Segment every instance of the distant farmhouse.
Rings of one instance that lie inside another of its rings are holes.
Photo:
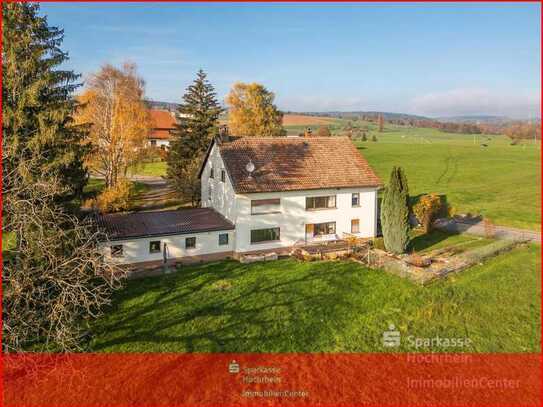
[[[152,129],[148,136],[148,141],[150,146],[165,149],[169,148],[173,130],[175,130],[176,123],[177,121],[175,113],[165,110],[151,109],[150,112],[152,123]]]
[[[134,264],[144,266],[155,266],[164,263],[185,263],[243,256],[252,253],[266,253],[287,254],[295,247],[321,242],[337,241],[348,236],[368,238],[377,236],[377,191],[383,184],[348,137],[280,137],[270,138],[248,137],[244,138],[224,137],[217,138],[211,143],[200,171],[202,197],[201,208],[173,211],[102,215],[98,221],[109,237],[109,241],[103,243],[105,255],[111,260],[123,264]]]

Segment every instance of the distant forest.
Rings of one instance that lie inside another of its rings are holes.
[[[476,134],[482,134],[491,135],[504,134],[515,141],[526,139],[541,139],[541,119],[527,120],[514,120],[500,116],[463,116],[434,119],[423,116],[399,113],[368,111],[341,112],[337,111],[323,112],[297,112],[285,111],[284,114],[293,114],[322,117],[328,117],[354,121],[358,120],[377,123],[381,114],[386,123],[401,126],[428,128],[434,128],[447,133]],[[147,100],[148,108],[174,111],[178,109],[179,104],[175,103]]]
[[[324,117],[338,118],[355,121],[359,120],[377,123],[381,114],[385,122],[395,125],[403,126],[427,128],[434,128],[447,133],[478,134],[485,134],[490,135],[505,134],[513,140],[530,139],[541,139],[541,119],[527,120],[513,120],[505,117],[495,116],[463,116],[459,117],[435,119],[422,116],[399,113],[381,112],[369,111],[367,112],[297,112],[296,114]]]

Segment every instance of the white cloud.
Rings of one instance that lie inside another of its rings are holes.
[[[524,118],[540,115],[540,96],[535,92],[524,92],[520,91],[514,94],[503,92],[492,91],[482,88],[467,88],[463,89],[457,89],[441,92],[430,93],[418,96],[412,99],[409,106],[409,111],[413,113],[432,116],[482,115],[482,114],[507,116],[517,118]]]

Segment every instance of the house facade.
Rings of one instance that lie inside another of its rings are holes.
[[[215,141],[209,150],[201,171],[202,207],[212,208],[236,225],[235,248],[236,253],[256,252],[264,250],[288,249],[295,245],[341,239],[349,235],[361,237],[375,237],[377,232],[377,192],[382,183],[349,139],[343,137],[301,138],[246,138],[223,142]]]
[[[293,247],[319,242],[340,240],[348,236],[366,238],[375,237],[377,232],[377,193],[382,183],[348,137],[255,138],[215,138],[208,150],[200,171],[201,189],[201,208],[174,211],[103,215],[99,220],[110,240],[104,244],[104,253],[113,261],[125,264],[146,263],[157,264],[170,261],[190,262],[240,256],[251,253],[276,252],[280,254],[289,253]]]

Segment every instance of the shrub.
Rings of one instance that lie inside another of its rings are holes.
[[[372,135],[372,137],[371,141],[373,142],[377,142],[378,141],[376,136],[374,135]]]
[[[116,186],[108,188],[101,193],[96,199],[95,207],[101,212],[115,212],[127,210],[130,208],[130,199],[133,192],[133,186],[128,180],[119,181]]]
[[[367,141],[367,137],[366,132],[363,132],[362,135],[362,141],[365,142]]]
[[[430,232],[432,223],[442,208],[442,204],[441,199],[438,194],[433,193],[431,194],[423,195],[418,202],[413,208],[414,213],[418,220],[421,224],[425,233]]]

